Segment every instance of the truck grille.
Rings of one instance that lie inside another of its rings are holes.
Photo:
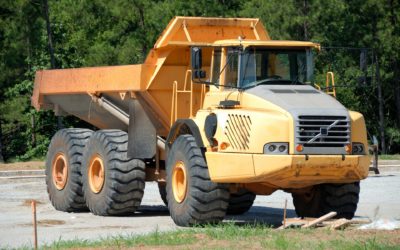
[[[233,149],[240,150],[244,150],[249,149],[249,140],[251,128],[251,121],[250,116],[233,114],[229,114],[228,117],[226,124],[225,130],[225,134],[227,137]]]
[[[319,148],[344,148],[344,146],[350,143],[350,123],[349,119],[345,116],[307,116],[303,115],[298,117],[296,128],[296,142],[303,145],[305,149],[318,147]]]

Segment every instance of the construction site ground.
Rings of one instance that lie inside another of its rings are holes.
[[[145,195],[139,211],[134,215],[126,217],[103,217],[95,216],[88,212],[74,213],[68,213],[56,211],[49,202],[47,195],[42,162],[34,162],[30,163],[0,164],[0,247],[11,247],[32,246],[33,236],[31,200],[37,200],[38,239],[40,245],[63,239],[88,239],[93,240],[108,236],[142,234],[158,231],[173,230],[177,228],[170,217],[167,209],[159,196],[157,185],[153,183],[146,183]],[[375,220],[381,218],[392,220],[400,220],[400,201],[399,197],[400,189],[400,161],[380,161],[380,168],[381,174],[375,175],[372,171],[369,177],[361,183],[361,191],[359,204],[355,220]],[[258,196],[253,206],[248,213],[240,216],[227,217],[227,221],[258,223],[263,223],[277,227],[281,225],[285,200],[288,199],[288,207],[287,218],[296,217],[290,194],[279,191],[270,196]],[[390,233],[397,234],[400,239],[400,229]]]

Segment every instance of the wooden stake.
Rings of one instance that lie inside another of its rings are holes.
[[[286,220],[287,212],[286,214],[287,208],[287,199],[285,199],[284,213],[283,222],[283,228],[287,227],[286,226]]]
[[[37,228],[36,211],[36,201],[34,200],[32,200],[31,204],[33,216],[33,220],[34,236],[34,249],[36,250],[38,248],[37,239]]]

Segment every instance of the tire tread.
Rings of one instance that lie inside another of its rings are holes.
[[[128,136],[125,132],[118,130],[100,130],[95,133],[89,143],[96,143],[100,144],[105,153],[103,161],[107,172],[103,189],[97,195],[102,195],[99,202],[91,198],[93,195],[88,185],[87,175],[84,179],[84,194],[89,208],[92,213],[96,215],[109,216],[125,215],[134,213],[139,206],[143,197],[145,184],[145,165],[143,161],[136,159],[127,158],[127,148]],[[87,160],[93,152],[89,149],[84,152],[84,158]]]
[[[224,218],[229,201],[229,192],[226,184],[215,183],[210,180],[207,165],[205,161],[204,156],[201,150],[197,145],[192,135],[181,135],[174,142],[168,156],[167,169],[167,200],[171,216],[175,223],[180,226],[191,226],[195,224],[218,223]],[[188,174],[191,181],[188,184],[188,193],[186,199],[183,201],[184,205],[177,203],[172,193],[171,180],[172,166],[171,162],[175,154],[183,155],[187,164]],[[183,206],[187,209],[181,209]]]
[[[93,131],[88,129],[74,128],[66,128],[58,131],[53,137],[50,144],[46,159],[46,171],[45,169],[47,190],[49,198],[53,206],[58,210],[68,212],[86,211],[87,207],[83,196],[82,187],[82,176],[80,171],[82,162],[82,153],[87,142],[93,133]],[[69,174],[66,186],[62,191],[62,193],[51,187],[52,183],[52,162],[54,155],[58,152],[52,152],[61,145],[66,148],[65,156],[66,155],[69,167]]]

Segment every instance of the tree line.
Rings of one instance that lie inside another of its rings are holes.
[[[260,18],[273,39],[300,40],[308,40],[321,43],[324,48],[316,59],[317,81],[324,86],[326,71],[334,71],[336,76],[338,98],[347,108],[362,112],[366,119],[370,140],[374,135],[379,139],[381,153],[400,153],[400,3],[396,0],[333,0],[329,1],[315,0],[290,0],[286,1],[266,0],[118,0],[114,1],[96,0],[3,0],[0,9],[0,161],[17,159],[25,160],[44,156],[50,139],[60,125],[53,113],[48,111],[35,111],[30,105],[35,71],[41,69],[142,63],[159,35],[174,16],[254,17]],[[66,117],[62,122],[63,126],[91,126],[71,117]],[[368,62],[366,68],[360,69],[361,60]]]

